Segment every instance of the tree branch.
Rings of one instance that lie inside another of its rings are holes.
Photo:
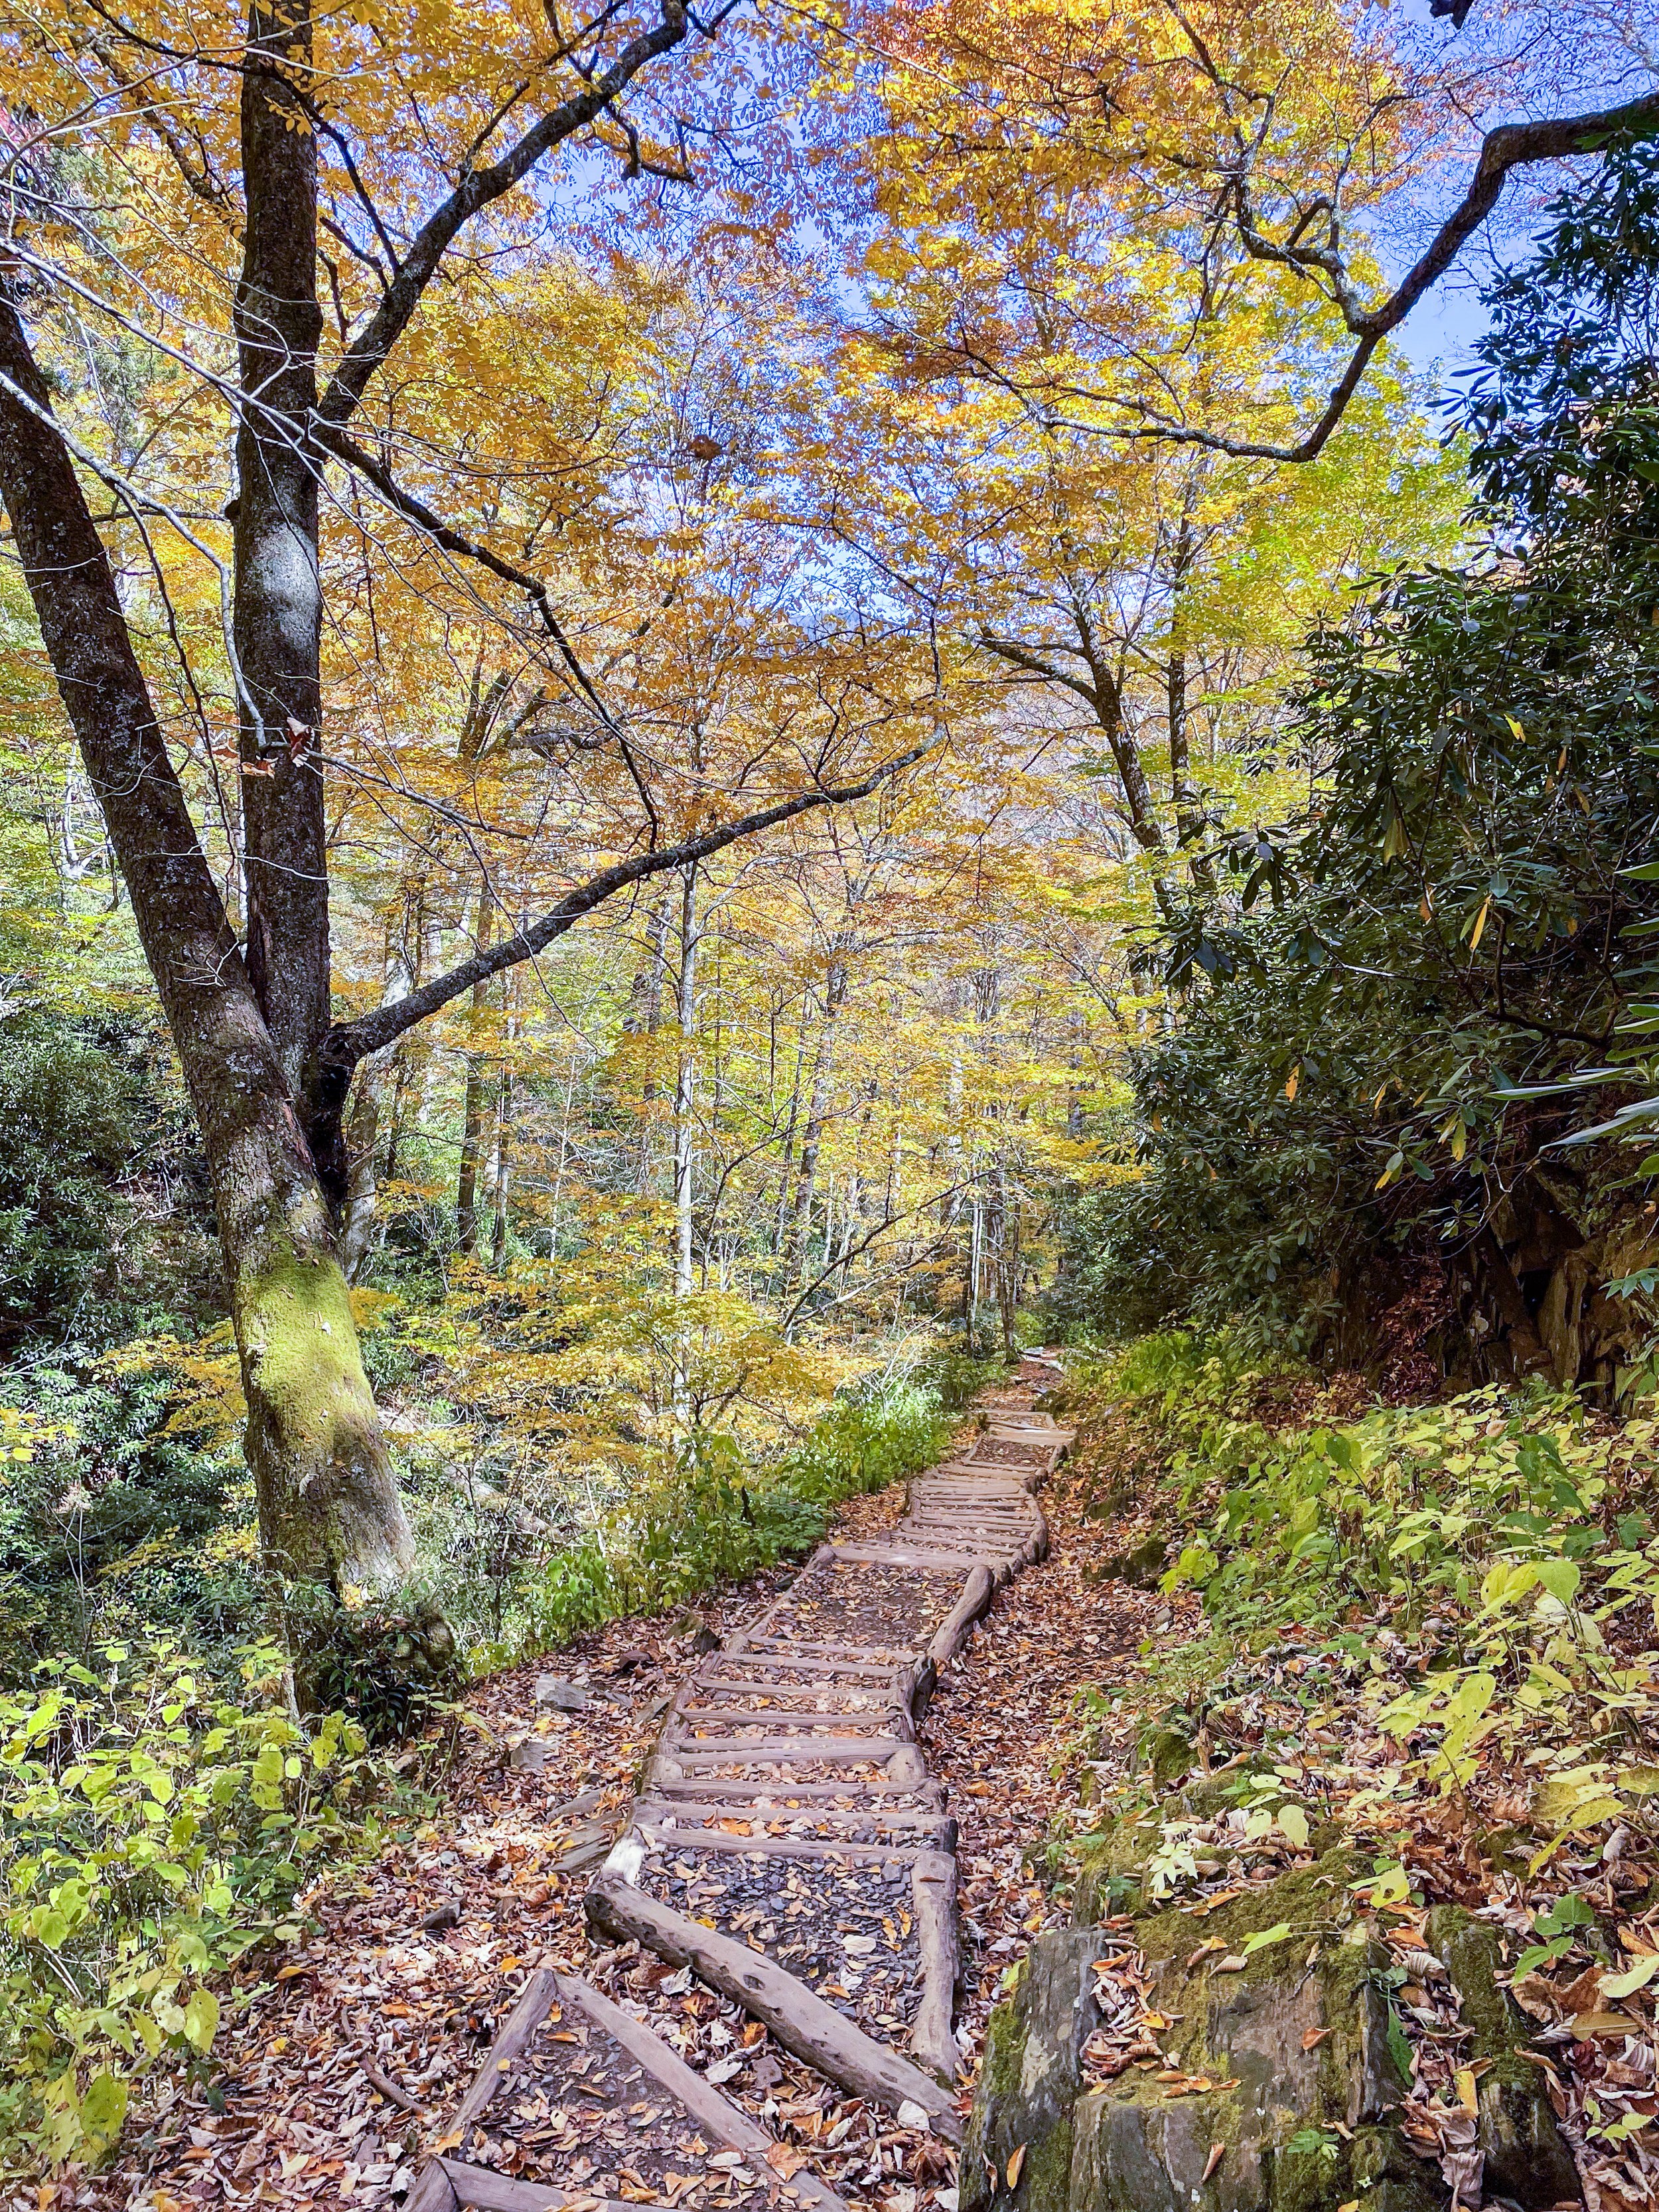
[[[322,420],[338,427],[350,418],[372,379],[412,319],[426,288],[457,234],[474,215],[521,182],[544,155],[607,111],[646,64],[682,43],[690,25],[684,0],[662,0],[658,24],[629,41],[615,60],[588,85],[541,118],[498,161],[470,171],[421,227],[375,311],[337,365],[319,404]]]
[[[885,763],[858,783],[836,787],[823,785],[665,848],[640,853],[601,871],[568,893],[548,914],[404,997],[349,1023],[334,1024],[322,1042],[308,1075],[301,1115],[325,1188],[344,1188],[341,1120],[353,1073],[361,1061],[489,977],[537,956],[607,897],[656,873],[687,866],[747,837],[811,811],[852,803],[871,793],[933,750],[942,740],[936,735]]]

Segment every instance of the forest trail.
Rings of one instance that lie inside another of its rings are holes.
[[[99,2174],[87,2200],[100,2212],[188,2212],[195,2205],[281,2203],[287,2212],[447,2212],[465,2201],[515,2212],[656,2201],[682,2212],[769,2212],[815,2205],[818,2212],[951,2212],[957,2159],[947,2136],[967,2098],[941,2120],[850,2092],[803,2059],[745,2008],[635,1941],[596,1940],[584,1907],[600,1864],[642,1811],[738,1802],[734,1786],[696,1796],[640,1795],[641,1778],[665,1751],[665,1716],[707,1700],[707,1680],[803,1578],[799,1570],[771,1570],[711,1592],[678,1620],[617,1619],[546,1657],[480,1680],[456,1735],[423,1746],[431,1813],[416,1827],[383,1838],[372,1861],[336,1868],[303,1901],[314,1926],[286,1952],[281,1974],[252,1958],[225,1994],[236,2028],[221,2073],[164,2087],[121,2159]],[[925,1755],[923,1785],[907,1794],[837,1763],[830,1793],[775,1792],[799,1802],[759,1824],[754,1799],[666,1862],[741,1873],[748,1850],[799,1905],[821,1861],[796,1849],[815,1836],[738,1838],[737,1826],[832,1828],[859,1880],[837,1893],[838,1918],[864,1929],[853,1960],[872,1998],[893,1955],[884,1920],[908,1943],[918,1923],[901,1832],[908,1794],[915,1847],[943,1854],[960,1910],[962,1994],[954,2027],[969,2081],[1006,1975],[1036,1936],[1066,1920],[1049,1856],[1082,1781],[1079,1705],[1151,1680],[1164,1644],[1191,1635],[1196,1605],[1100,1577],[1098,1555],[1145,1534],[1140,1516],[1102,1518],[1097,1501],[1115,1479],[1086,1433],[1040,1495],[1053,1547],[1037,1569],[1005,1581],[909,1732]],[[991,1534],[987,1512],[944,1468],[847,1501],[833,1530],[839,1549],[915,1549],[917,1535],[967,1537],[975,1557],[950,1569],[960,1595]],[[914,1978],[873,2039],[933,2097],[938,2094],[910,2040],[922,2014]],[[1030,1495],[986,1430],[963,1465],[1037,1524]],[[1030,1379],[989,1393],[979,1413],[1000,1428],[1037,1395]],[[852,1734],[866,1680],[842,1686],[834,1734]],[[898,1869],[898,1913],[869,1904],[886,1861]],[[724,1893],[745,1961],[760,1958],[734,1923],[754,1906]],[[512,2040],[528,2079],[503,2081],[498,2059]],[[1133,1737],[1129,1709],[1112,1727]]]
[[[640,1791],[586,1899],[594,1923],[697,1978],[835,2087],[951,2142],[960,2139],[957,1823],[924,1759],[917,1726],[936,1686],[1005,1583],[1046,1555],[1049,1530],[1035,1496],[1074,1440],[1034,1402],[1060,1375],[1057,1362],[1028,1354],[1014,1382],[983,1395],[983,1428],[969,1449],[911,1480],[905,1516],[884,1534],[822,1544],[794,1581],[702,1657],[672,1700]],[[561,2095],[601,2099],[626,2125],[632,2156],[626,2200],[696,2201],[698,2150],[714,2134],[732,2202],[756,2188],[823,2207],[841,2202],[742,2112],[650,2030],[586,1983],[544,1968],[531,1977],[487,2057],[447,2138],[457,2153],[429,2164],[410,2203],[427,2212],[476,2203],[516,2212],[605,2202],[502,2173],[498,2142],[486,2167],[464,2155],[497,2096],[533,2129]],[[509,2143],[515,2122],[488,2115]]]

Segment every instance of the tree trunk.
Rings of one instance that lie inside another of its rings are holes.
[[[359,1349],[325,1198],[295,1112],[283,1056],[263,1014],[198,837],[133,650],[109,563],[63,441],[41,417],[0,391],[0,489],[57,684],[106,821],[202,1133],[218,1216],[248,1412],[246,1449],[258,1497],[263,1557],[279,1573],[345,1588],[386,1588],[407,1573],[414,1554]],[[49,417],[47,392],[9,295],[0,290],[0,370]]]
[[[484,1112],[486,1080],[484,1058],[478,1050],[475,1048],[467,1054],[464,1102],[462,1144],[457,1188],[457,1240],[459,1250],[470,1256],[476,1248],[477,1231],[477,1188]],[[477,951],[488,950],[493,919],[494,893],[487,876],[480,890],[475,944]],[[471,996],[472,1019],[476,1030],[488,1005],[489,984],[482,981],[473,986]]]
[[[848,993],[849,976],[843,949],[838,947],[833,956],[826,981],[824,1016],[817,1048],[807,1118],[804,1131],[792,1229],[792,1264],[798,1280],[805,1278],[811,1210],[823,1133],[828,1114],[834,1028]]]
[[[380,1096],[386,1071],[370,1060],[360,1068],[345,1127],[348,1163],[347,1194],[341,1220],[340,1247],[342,1265],[349,1282],[359,1280],[373,1246],[376,1218],[376,1157]]]
[[[307,0],[252,0],[240,112],[246,212],[244,265],[234,308],[242,393],[236,437],[234,637],[247,696],[240,702],[248,970],[292,1096],[300,1097],[307,1060],[328,1030],[331,1017],[328,892],[323,782],[319,761],[321,592],[318,549],[319,459],[309,431],[317,398],[315,354],[323,321],[317,295],[317,138],[299,94],[310,81],[313,29]],[[343,1188],[343,1159],[320,1163]]]
[[[491,1253],[491,1271],[498,1276],[505,1273],[510,1243],[509,1193],[511,1182],[514,1088],[511,1074],[503,1072],[500,1082],[495,1146],[494,1151],[493,1203],[494,1209]]]
[[[673,1114],[675,1241],[674,1286],[677,1297],[688,1297],[693,1289],[693,1196],[694,1155],[696,970],[698,941],[696,912],[696,866],[684,871],[680,927],[680,957],[677,1006],[679,1038]]]

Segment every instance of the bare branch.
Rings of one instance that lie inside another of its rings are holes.
[[[588,85],[541,118],[498,161],[470,171],[417,232],[379,306],[337,365],[319,404],[322,419],[338,427],[350,418],[374,375],[405,330],[450,244],[470,218],[520,183],[546,153],[608,111],[641,68],[683,41],[689,27],[684,0],[662,0],[659,23],[629,41],[615,60]]]
[[[307,1089],[306,1115],[320,1170],[327,1174],[325,1162],[356,1065],[478,984],[503,970],[534,957],[610,896],[653,874],[702,860],[732,844],[810,811],[848,804],[867,796],[942,742],[937,735],[885,763],[857,784],[818,787],[665,848],[641,852],[605,868],[567,894],[549,914],[396,1001],[330,1030],[319,1051]]]

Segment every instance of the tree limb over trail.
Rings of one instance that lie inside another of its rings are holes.
[[[655,874],[689,866],[742,840],[809,811],[849,804],[866,797],[935,749],[941,741],[938,734],[882,763],[858,782],[818,785],[669,846],[646,850],[605,868],[573,889],[544,916],[403,997],[351,1022],[333,1025],[315,1056],[301,1103],[301,1119],[324,1188],[331,1197],[343,1189],[346,1168],[342,1119],[352,1076],[359,1063],[483,981],[537,956],[608,897]]]
[[[1251,258],[1283,265],[1325,288],[1358,343],[1317,420],[1298,441],[1288,445],[1237,439],[1191,426],[1140,406],[1145,426],[1111,434],[1192,445],[1233,457],[1296,463],[1315,459],[1338,427],[1379,344],[1448,271],[1465,243],[1496,206],[1512,170],[1601,150],[1611,140],[1659,137],[1659,93],[1610,109],[1499,126],[1486,134],[1475,169],[1462,201],[1393,293],[1380,304],[1367,307],[1354,289],[1340,248],[1337,212],[1328,208],[1325,244],[1307,242],[1296,231],[1287,241],[1276,240],[1260,229],[1251,209],[1249,149],[1244,149],[1229,185],[1240,241]]]

